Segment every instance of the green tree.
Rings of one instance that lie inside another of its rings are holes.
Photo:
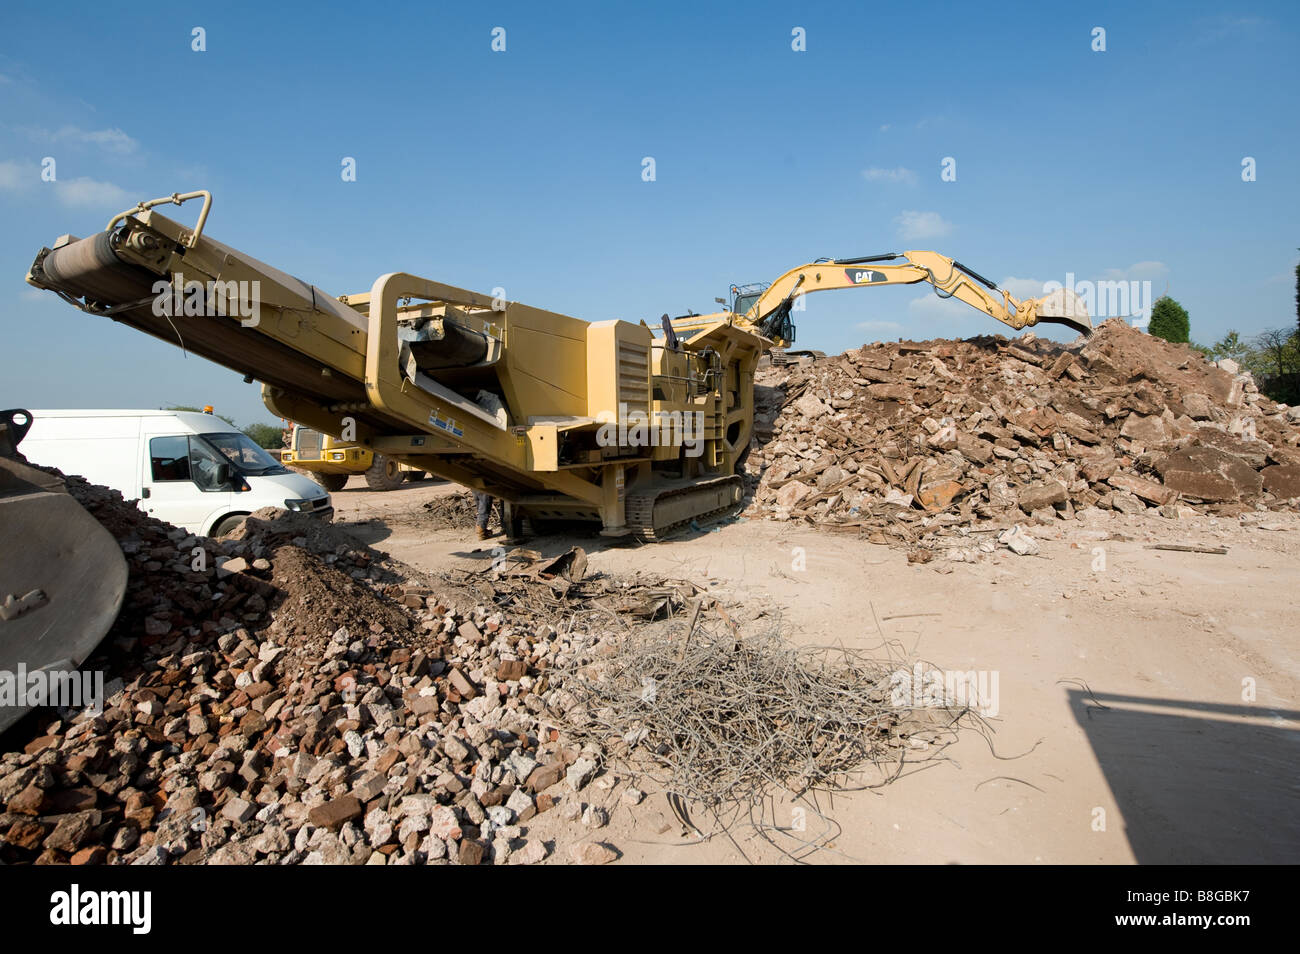
[[[252,423],[242,429],[244,433],[262,447],[268,449],[278,449],[282,447],[283,441],[282,431],[279,427],[262,423]]]
[[[1286,329],[1269,329],[1260,333],[1255,340],[1257,352],[1252,371],[1257,374],[1271,375],[1281,377],[1294,374],[1300,371],[1300,349],[1297,345],[1300,339]]]
[[[1190,326],[1188,313],[1178,302],[1166,295],[1157,300],[1153,306],[1148,332],[1153,335],[1174,343],[1188,343],[1190,338]]]
[[[1208,349],[1209,356],[1216,360],[1227,358],[1241,363],[1253,352],[1250,344],[1242,339],[1236,330],[1229,330],[1225,336]]]
[[[1253,339],[1254,348],[1243,366],[1254,374],[1261,391],[1272,400],[1292,404],[1300,403],[1300,335],[1288,329],[1266,329]]]
[[[1296,280],[1296,294],[1297,326],[1296,334],[1300,337],[1300,263],[1297,263],[1295,270]]]

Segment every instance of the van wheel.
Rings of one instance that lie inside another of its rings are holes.
[[[211,533],[211,537],[222,537],[232,532],[243,524],[246,515],[232,515],[224,518],[215,525]]]
[[[386,491],[394,489],[402,484],[404,479],[402,471],[398,462],[382,455],[376,454],[372,464],[365,473],[365,478],[368,486],[371,490]]]
[[[426,472],[413,470],[404,472],[406,482],[417,482],[423,480],[428,476]]]
[[[324,473],[318,472],[307,472],[311,479],[328,491],[333,492],[337,492],[343,490],[347,483],[349,475],[347,474]]]

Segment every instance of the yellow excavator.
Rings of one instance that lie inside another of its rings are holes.
[[[205,191],[153,199],[115,216],[103,231],[82,239],[66,235],[38,254],[25,280],[85,311],[158,337],[261,382],[264,402],[274,414],[505,500],[508,527],[516,533],[522,518],[597,520],[606,536],[633,534],[652,540],[683,524],[737,507],[743,494],[738,465],[750,442],[754,409],[753,376],[760,355],[795,338],[791,313],[799,296],[824,289],[927,282],[1015,329],[1053,321],[1087,333],[1092,328],[1085,308],[1065,291],[1021,302],[953,259],[923,251],[815,262],[791,270],[766,286],[734,286],[726,310],[656,322],[613,320],[590,322],[401,272],[383,275],[366,291],[336,297],[204,234],[213,198]],[[201,200],[202,208],[192,228],[159,214],[159,206]]]
[[[685,331],[725,316],[756,331],[783,348],[794,342],[796,330],[790,313],[799,308],[801,297],[815,291],[928,282],[941,298],[956,298],[1018,331],[1041,322],[1061,324],[1088,335],[1093,329],[1086,306],[1072,291],[1062,288],[1036,299],[1019,300],[986,278],[956,261],[932,251],[915,250],[843,259],[823,259],[788,270],[773,282],[730,286],[730,302],[719,297],[716,301],[728,307],[727,311],[675,320],[675,327]],[[902,264],[880,264],[902,260]]]

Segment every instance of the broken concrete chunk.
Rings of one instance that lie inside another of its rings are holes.
[[[449,673],[448,678],[452,686],[461,697],[467,700],[473,699],[477,695],[477,691],[473,685],[458,668],[452,668]]]
[[[776,498],[777,506],[787,510],[792,509],[811,492],[811,488],[800,481],[796,480],[786,484],[777,491]]]
[[[1018,502],[1021,508],[1030,513],[1042,509],[1065,503],[1069,498],[1066,485],[1056,480],[1047,480],[1021,489],[1018,495]]]
[[[1038,543],[1020,524],[1016,525],[1002,532],[998,537],[998,542],[1019,555],[1036,555],[1041,551]]]
[[[619,855],[613,848],[605,844],[596,842],[587,842],[571,846],[570,851],[570,858],[575,864],[586,865],[603,865],[618,859]]]
[[[1259,494],[1263,488],[1263,479],[1253,468],[1239,457],[1214,447],[1200,446],[1185,449],[1161,458],[1156,465],[1163,478],[1165,486],[1186,496],[1205,501],[1232,501]]]
[[[1120,431],[1120,436],[1134,440],[1149,447],[1160,444],[1169,439],[1169,432],[1167,424],[1163,417],[1153,415],[1147,416],[1133,412],[1128,415]]]
[[[591,760],[584,758],[579,758],[570,767],[566,775],[566,780],[568,784],[575,792],[580,791],[591,781],[597,770],[597,765]]]
[[[1263,489],[1281,499],[1286,500],[1300,497],[1300,465],[1276,465],[1265,468],[1261,473]]]
[[[1155,481],[1129,474],[1118,472],[1111,475],[1107,480],[1111,487],[1134,495],[1159,506],[1170,503],[1177,498],[1177,491],[1166,487]]]

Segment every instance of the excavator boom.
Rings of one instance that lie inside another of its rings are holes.
[[[733,285],[733,318],[741,327],[752,328],[782,348],[794,341],[794,328],[789,313],[799,297],[816,291],[929,282],[941,298],[954,297],[1016,330],[1042,323],[1058,323],[1089,335],[1093,329],[1087,308],[1077,295],[1063,288],[1034,299],[1019,300],[993,282],[955,260],[932,251],[916,250],[870,256],[813,262],[788,270],[755,297],[740,295]],[[692,320],[705,321],[719,316],[711,315]]]

